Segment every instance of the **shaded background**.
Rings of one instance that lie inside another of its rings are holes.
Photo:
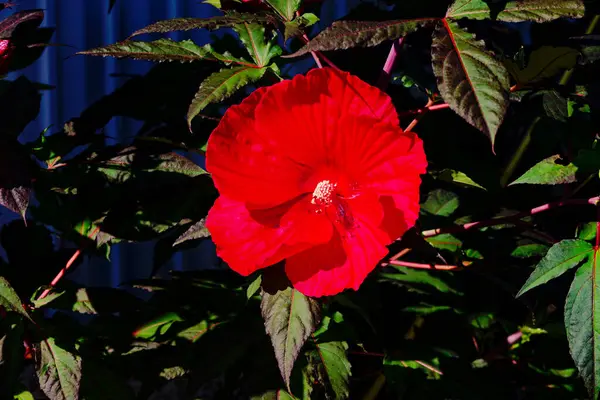
[[[122,85],[132,76],[144,74],[153,66],[151,62],[94,57],[72,56],[78,51],[111,44],[124,39],[134,31],[158,20],[179,17],[208,17],[219,14],[218,10],[197,0],[117,0],[112,11],[108,12],[109,0],[20,0],[17,5],[3,13],[2,18],[19,10],[42,9],[46,12],[42,27],[55,29],[50,43],[61,45],[47,48],[40,59],[27,68],[8,75],[11,80],[23,74],[32,81],[55,86],[52,90],[43,91],[40,114],[36,120],[29,125],[21,138],[25,141],[35,140],[44,129],[50,126],[55,130],[104,96],[109,94]],[[152,268],[153,242],[137,244],[118,244],[112,246],[110,262],[100,258],[88,258],[69,276],[88,286],[115,286],[130,279],[149,276]],[[206,240],[197,249],[176,253],[163,269],[185,270],[215,266],[218,262],[211,242]],[[322,20],[313,29],[317,30],[346,15],[361,2],[357,0],[323,1],[319,16]],[[135,135],[142,123],[129,118],[116,117],[106,126],[105,135],[115,138],[124,139]],[[180,32],[169,34],[170,39],[178,40],[191,38],[198,44],[204,44],[210,41],[210,33],[196,30],[192,33]],[[1,208],[0,221],[2,225],[17,218],[16,214]],[[294,74],[312,67],[312,58],[307,58],[296,64]]]

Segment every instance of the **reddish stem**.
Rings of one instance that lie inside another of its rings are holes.
[[[317,51],[314,52],[318,55],[318,57],[322,58],[325,63],[327,64],[332,68],[338,71],[341,71],[341,69],[335,65],[332,61],[321,52]]]
[[[495,218],[487,220],[468,223],[463,225],[457,225],[449,227],[423,231],[421,234],[424,237],[431,237],[446,233],[454,233],[466,231],[472,229],[480,228],[497,225],[516,220],[550,210],[556,208],[568,205],[583,205],[587,204],[596,205],[600,200],[600,196],[596,196],[588,199],[573,199],[548,203],[534,208],[527,211],[521,212],[511,216]]]
[[[600,248],[600,201],[596,201],[597,211],[597,216],[596,235],[595,246],[594,250],[595,250],[594,256],[595,258],[597,253]]]
[[[50,287],[42,292],[38,299],[39,300],[45,298],[62,278],[70,267],[72,266],[81,254],[81,250],[77,250],[69,260],[65,266],[55,277],[50,284]]]
[[[441,104],[432,105],[424,107],[419,109],[406,111],[399,114],[400,117],[407,116],[424,114],[425,112],[432,111],[449,108],[449,104],[445,103],[441,103]]]
[[[422,114],[418,115],[415,118],[407,127],[405,130],[407,132],[412,131],[414,128],[418,123],[420,119],[425,113],[424,111]],[[433,100],[429,98],[428,102],[424,108],[426,110],[428,110],[433,104]]]
[[[317,55],[318,54],[314,51],[312,51],[310,52],[318,68],[323,68],[323,66]],[[309,42],[309,39],[307,35],[305,34],[304,33],[301,37],[301,38],[305,44]]]
[[[402,37],[392,43],[389,53],[384,65],[376,86],[383,91],[387,89],[391,76],[391,72],[393,68],[402,45],[404,38]]]
[[[440,265],[430,264],[418,263],[396,260],[392,260],[381,265],[383,266],[389,266],[387,265],[406,267],[418,269],[439,270],[456,270],[461,268],[454,265]]]

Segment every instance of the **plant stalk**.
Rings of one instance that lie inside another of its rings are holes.
[[[569,205],[584,205],[588,204],[593,205],[597,205],[600,200],[600,196],[596,196],[588,199],[572,199],[548,203],[514,215],[469,223],[462,225],[457,225],[444,228],[438,228],[421,232],[422,237],[431,237],[446,233],[458,233],[473,229],[477,229],[506,223],[553,209]]]

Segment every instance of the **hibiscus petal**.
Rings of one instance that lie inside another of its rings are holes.
[[[310,210],[306,199],[286,203],[278,207],[262,210],[249,210],[244,203],[229,198],[222,195],[216,200],[207,217],[206,225],[217,248],[217,255],[223,259],[233,270],[243,275],[248,275],[259,269],[275,264],[290,256],[313,246],[329,241],[333,230],[331,223],[322,215],[315,214]]]
[[[327,68],[311,70],[308,74],[295,76],[292,80],[284,81],[270,88],[265,94],[256,111],[257,131],[268,141],[282,152],[300,164],[317,166],[337,157],[337,153],[332,153],[329,144],[333,137],[342,136],[346,128],[339,121],[349,116],[353,119],[366,118],[371,121],[371,125],[377,121],[383,121],[397,126],[399,123],[397,113],[389,97],[383,92],[348,73]]]
[[[352,199],[345,200],[339,205],[343,207],[346,219],[336,220],[334,215],[329,215],[337,229],[328,243],[314,247],[286,259],[286,272],[295,287],[304,294],[315,297],[336,294],[347,288],[357,290],[366,277],[387,253],[388,235],[376,227],[381,224],[384,212],[376,196],[372,195],[362,195]]]
[[[269,208],[288,201],[301,194],[301,184],[308,172],[304,168],[283,155],[279,149],[265,141],[256,133],[254,119],[257,105],[266,92],[266,87],[255,91],[240,104],[229,108],[216,129],[212,133],[207,144],[206,161],[207,170],[212,174],[215,185],[220,193],[230,198],[247,203],[250,208]]]
[[[369,273],[376,267],[378,263],[387,253],[387,248],[377,239],[378,234],[368,227],[364,226],[353,231],[351,235],[343,237],[336,232],[328,243],[311,248],[288,258],[285,265],[286,272],[294,287],[307,296],[318,297],[337,294],[345,289],[350,288],[357,290]]]

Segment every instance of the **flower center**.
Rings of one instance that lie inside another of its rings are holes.
[[[311,203],[315,205],[322,206],[326,206],[330,205],[333,201],[333,197],[337,186],[337,183],[332,182],[328,180],[323,180],[317,184],[312,197]]]

